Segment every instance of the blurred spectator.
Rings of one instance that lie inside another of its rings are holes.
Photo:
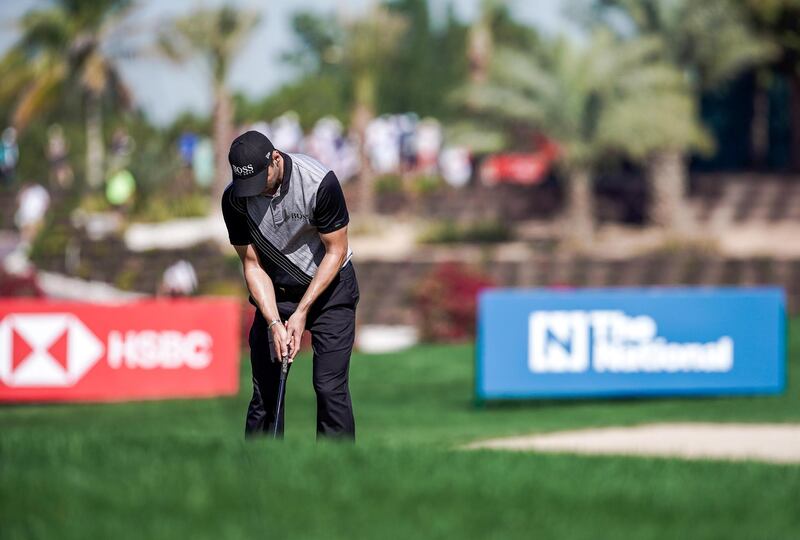
[[[115,131],[112,137],[109,167],[109,171],[114,173],[123,169],[127,168],[130,162],[130,158],[135,148],[135,142],[124,127],[118,127]]]
[[[426,118],[421,121],[416,113],[386,114],[371,120],[365,134],[366,155],[374,172],[380,175],[391,174],[442,174],[450,186],[459,187],[467,184],[472,174],[472,167],[469,151],[462,148],[450,148],[443,151],[444,134],[440,122],[434,118]],[[277,148],[291,152],[302,152],[311,155],[334,170],[342,183],[358,175],[361,165],[357,143],[346,134],[341,122],[334,117],[322,117],[304,138],[297,114],[290,111],[278,117],[270,124],[263,122],[254,123],[238,131],[243,132],[250,129],[263,133],[274,141]],[[197,181],[202,185],[195,164]],[[199,150],[199,143],[195,147],[195,155]]]
[[[336,118],[326,117],[321,119],[317,122],[305,141],[305,148],[308,154],[316,158],[321,162],[333,166],[337,159],[337,146],[342,133],[342,125]]]
[[[179,297],[191,296],[195,293],[198,287],[198,282],[196,273],[192,264],[185,260],[181,260],[168,267],[164,272],[161,283],[158,290],[158,294],[162,296],[166,295],[174,298]]]
[[[357,144],[347,137],[343,137],[339,140],[338,147],[338,159],[335,171],[339,178],[340,182],[344,182],[358,175],[361,165]]]
[[[51,181],[51,186],[63,190],[69,189],[72,185],[74,178],[73,171],[68,160],[69,145],[65,137],[61,125],[57,124],[52,124],[48,130],[48,138],[46,154],[50,170]]]
[[[240,134],[246,131],[251,130],[261,133],[267,137],[271,140],[275,140],[272,131],[272,130],[267,122],[263,121],[259,121],[252,124],[249,128],[242,130]]]
[[[338,178],[343,182],[355,176],[358,171],[358,157],[357,150],[354,144],[344,136],[343,127],[338,119],[331,117],[326,117],[319,120],[305,140],[304,145],[307,153],[320,161],[330,166],[335,172]]]
[[[16,168],[19,158],[19,152],[17,142],[17,134],[16,129],[12,127],[8,127],[3,132],[0,141],[0,185],[7,187],[13,184]]]
[[[208,138],[203,138],[196,144],[192,162],[192,167],[196,184],[202,187],[209,188],[213,181],[215,172],[214,167],[214,151],[213,142]]]
[[[467,148],[459,147],[450,147],[443,150],[439,158],[439,167],[444,180],[450,185],[454,187],[463,187],[468,183],[472,175],[472,169],[470,153]]]
[[[187,167],[192,166],[195,149],[198,139],[196,134],[188,132],[185,132],[180,135],[178,142],[178,150],[183,164]]]
[[[408,113],[409,114],[400,115],[398,119],[398,128],[401,165],[404,173],[415,169],[417,164],[417,136],[418,118],[416,114]]]
[[[398,171],[400,164],[400,133],[397,124],[391,116],[385,115],[372,120],[367,127],[365,135],[365,144],[372,168],[377,174],[386,174]]]
[[[44,216],[50,204],[50,197],[46,189],[41,185],[37,183],[26,183],[20,191],[17,198],[18,206],[15,216],[15,223],[20,231],[22,242],[28,245],[32,242],[42,224]]]
[[[417,150],[417,169],[426,174],[430,174],[435,171],[443,138],[441,125],[437,120],[430,118],[426,118],[418,125],[416,142]]]
[[[122,209],[127,209],[132,203],[136,190],[136,182],[131,172],[125,168],[116,172],[107,180],[106,187],[106,197],[109,203],[113,206]]]
[[[300,124],[298,115],[292,111],[288,111],[273,121],[272,126],[273,140],[274,147],[286,152],[296,152],[300,151],[304,135]]]

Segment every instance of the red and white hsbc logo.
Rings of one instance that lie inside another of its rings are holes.
[[[136,397],[170,397],[230,393],[238,388],[238,305],[234,302],[219,300],[188,300],[175,302],[149,301],[120,306],[69,305],[71,309],[55,311],[56,305],[32,301],[0,301],[0,400],[52,399],[63,400],[115,400]]]
[[[99,361],[103,355],[105,347],[97,338],[78,318],[70,314],[27,315],[8,315],[0,323],[0,379],[9,386],[71,386]]]

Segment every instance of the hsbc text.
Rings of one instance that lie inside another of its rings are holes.
[[[160,368],[177,369],[185,366],[194,369],[204,369],[210,364],[213,341],[210,335],[203,331],[196,330],[185,333],[174,331],[128,331],[124,333],[117,331],[110,331],[108,339],[108,363],[111,368],[150,369]]]

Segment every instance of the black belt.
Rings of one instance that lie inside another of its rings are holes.
[[[296,286],[289,285],[289,286],[275,284],[274,288],[276,296],[276,300],[281,301],[292,301],[299,302],[307,290],[307,286],[298,285]],[[340,270],[329,286],[329,290],[335,288],[342,279],[352,276],[354,271],[351,263],[348,263],[345,267]]]

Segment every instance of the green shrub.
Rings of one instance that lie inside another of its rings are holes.
[[[458,224],[450,220],[446,220],[433,226],[421,235],[420,241],[424,243],[435,244],[468,243],[488,244],[508,241],[513,237],[511,229],[505,224],[495,221],[482,221],[464,225]]]
[[[385,175],[378,177],[375,181],[375,190],[377,194],[396,193],[400,193],[403,189],[403,185],[401,177],[398,175],[391,174],[389,175]]]
[[[444,185],[440,177],[435,175],[425,175],[414,178],[410,185],[410,191],[415,194],[420,195],[428,195],[433,193],[440,189]]]
[[[112,208],[102,192],[95,192],[93,193],[87,193],[81,197],[79,204],[80,209],[88,213],[94,213],[110,211]]]
[[[49,260],[59,257],[64,257],[67,245],[71,236],[70,228],[65,224],[54,224],[50,223],[42,227],[32,243],[29,257],[35,264],[40,265]]]
[[[150,222],[159,222],[179,218],[203,217],[207,215],[210,207],[209,196],[199,192],[180,197],[170,198],[163,195],[152,195],[142,206],[139,210],[134,213],[134,217],[137,221]]]

